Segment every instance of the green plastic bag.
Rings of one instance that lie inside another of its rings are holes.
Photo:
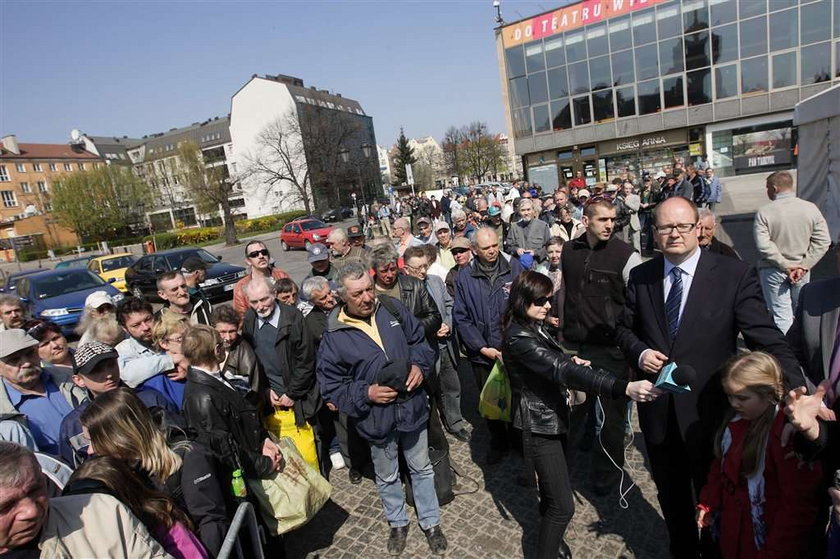
[[[511,385],[507,374],[501,361],[496,360],[486,382],[481,391],[479,401],[479,413],[483,418],[511,422]]]

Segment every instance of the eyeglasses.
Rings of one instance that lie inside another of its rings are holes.
[[[679,223],[679,224],[657,226],[653,226],[657,233],[670,235],[674,230],[681,234],[685,234],[693,230],[697,225],[693,223]]]
[[[426,264],[422,264],[418,266],[413,266],[406,264],[405,263],[405,267],[408,269],[418,271],[427,271],[430,265]]]
[[[453,256],[456,256],[465,253],[469,251],[469,249],[455,249],[450,251]]]
[[[551,299],[550,297],[542,297],[535,299],[532,304],[538,307],[542,307],[546,305],[546,303],[549,303]]]
[[[259,256],[269,256],[269,251],[266,249],[262,249],[260,250],[252,251],[246,255],[250,258],[256,258]]]

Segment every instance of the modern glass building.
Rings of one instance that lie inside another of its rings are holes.
[[[792,109],[797,102],[840,82],[840,0],[587,0],[497,28],[497,47],[508,126],[528,179],[550,191],[582,170],[589,183],[611,180],[623,172],[657,171],[680,156],[685,162],[705,157],[721,177],[793,167],[796,150],[796,131],[792,124]]]

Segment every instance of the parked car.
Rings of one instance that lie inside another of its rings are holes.
[[[317,243],[322,243],[327,244],[327,237],[334,227],[326,224],[320,220],[312,219],[298,219],[290,222],[284,226],[280,234],[281,246],[284,251],[288,251],[291,248],[307,248],[310,244]]]
[[[65,269],[43,271],[17,279],[15,286],[16,293],[32,317],[49,320],[59,325],[65,335],[70,335],[80,319],[87,296],[96,291],[106,291],[116,303],[125,297],[115,287],[87,269],[81,268],[63,268]]]
[[[15,293],[16,285],[17,280],[22,277],[42,272],[45,269],[38,268],[40,269],[24,270],[10,273],[6,276],[2,286],[0,286],[0,293]]]
[[[76,268],[86,268],[90,260],[96,257],[94,254],[82,257],[64,261],[58,263],[55,267],[55,269]]]
[[[126,285],[125,276],[126,269],[136,261],[136,257],[129,253],[120,253],[116,254],[103,256],[91,259],[87,266],[89,270],[98,275],[103,279],[107,281],[114,279],[112,285],[119,290],[126,293],[128,290]]]
[[[322,221],[326,223],[333,222],[341,221],[345,219],[351,218],[353,215],[353,209],[346,207],[332,209],[327,212],[321,217]]]
[[[164,273],[175,270],[180,270],[184,261],[191,257],[197,257],[207,264],[207,272],[205,281],[198,286],[206,298],[212,302],[232,299],[233,286],[240,279],[246,275],[246,271],[243,267],[220,262],[220,259],[201,248],[192,247],[167,250],[145,255],[138,260],[125,271],[125,279],[128,291],[134,295],[155,302],[162,302],[157,294],[156,282],[158,277]]]

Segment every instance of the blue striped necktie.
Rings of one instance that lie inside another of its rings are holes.
[[[678,267],[674,267],[671,271],[672,280],[670,290],[665,305],[665,311],[671,340],[675,340],[679,326],[680,308],[682,300],[683,287],[682,276],[683,271]]]

